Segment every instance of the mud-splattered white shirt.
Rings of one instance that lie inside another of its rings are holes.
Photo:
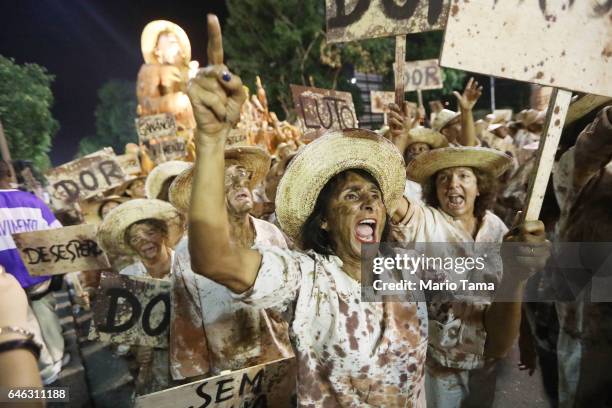
[[[262,254],[262,261],[254,286],[239,296],[246,304],[280,311],[290,323],[289,334],[297,354],[298,366],[298,407],[424,407],[423,375],[427,341],[427,320],[425,303],[399,302],[369,303],[361,301],[361,285],[342,270],[342,261],[336,256],[326,257],[313,252],[305,253],[285,249],[257,246],[257,250]]]
[[[236,300],[226,287],[191,271],[187,239],[185,238],[176,247],[176,257],[186,289],[191,296],[193,307],[199,311],[206,334],[206,339],[210,362],[210,369],[213,374],[226,370],[235,370],[285,357],[293,357],[293,351],[289,342],[287,326],[286,322],[272,311],[267,311],[254,308]],[[271,223],[249,216],[255,231],[255,244],[288,248],[281,231]]]
[[[484,364],[484,347],[486,336],[484,325],[484,313],[489,302],[479,302],[470,306],[468,313],[463,313],[460,318],[453,313],[453,306],[447,302],[436,301],[436,294],[433,293],[428,304],[429,326],[429,342],[428,355],[442,366],[463,369],[472,369],[480,367]],[[392,228],[392,233],[395,240],[399,242],[434,243],[451,242],[462,243],[501,243],[508,229],[501,219],[490,211],[486,212],[475,238],[463,229],[460,222],[440,209],[410,201],[409,209],[403,220]],[[497,256],[488,256],[484,270],[475,276],[476,271],[470,271],[465,279],[475,282],[490,282],[497,286],[503,274],[501,259]]]

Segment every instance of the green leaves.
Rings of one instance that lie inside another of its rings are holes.
[[[54,79],[43,66],[35,64],[17,65],[14,60],[0,56],[0,116],[11,154],[13,160],[21,159],[30,160],[42,171],[46,170],[51,164],[47,154],[50,150],[52,138],[59,128],[59,124],[53,117],[50,110],[53,103],[53,96],[50,86]]]

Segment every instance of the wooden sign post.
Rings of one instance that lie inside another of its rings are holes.
[[[93,308],[93,321],[100,340],[121,344],[167,348],[171,306],[170,302],[171,282],[163,280],[133,277],[102,272],[100,285]]]
[[[612,44],[609,21],[612,10],[600,7],[594,2],[519,2],[508,0],[457,0],[452,6],[448,20],[441,60],[441,66],[561,88],[554,90],[548,108],[545,127],[540,142],[537,159],[537,167],[530,180],[526,205],[523,212],[523,220],[534,220],[538,218],[557,147],[571,99],[571,92],[567,89],[612,97]],[[486,58],[482,55],[482,50],[487,50]],[[582,38],[590,38],[586,43]]]
[[[55,275],[86,270],[95,270],[109,268],[110,264],[104,252],[98,245],[96,241],[96,226],[87,224],[83,224],[75,226],[14,234],[13,239],[19,251],[21,259],[27,268],[30,275],[37,276]]]
[[[296,365],[295,358],[287,358],[239,370],[146,395],[136,398],[135,408],[155,407],[160,408],[191,407],[225,408],[238,407],[251,408],[260,407],[283,408],[293,406],[291,401],[296,387]]]
[[[318,137],[326,130],[337,129],[354,128],[358,127],[358,123],[352,98],[350,93],[317,88],[306,87],[295,85],[290,85],[293,98],[294,104],[303,133],[302,139],[310,141]]]
[[[449,9],[450,0],[432,0],[426,1],[408,0],[399,5],[396,1],[386,0],[326,0],[327,43],[345,42],[371,38],[395,36],[395,66],[394,70],[395,82],[395,102],[401,109],[404,99],[404,66],[406,51],[406,34],[443,29]]]

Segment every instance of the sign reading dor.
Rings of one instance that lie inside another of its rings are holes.
[[[326,0],[327,39],[328,43],[353,41],[361,39],[391,36],[435,30],[440,30],[444,27],[449,8],[449,0]]]
[[[419,90],[426,90],[439,89],[443,88],[443,81],[440,67],[436,58],[431,60],[425,60],[409,62],[405,62],[405,66],[404,70],[405,74],[405,91],[408,92]]]
[[[163,280],[133,277],[108,273],[102,273],[97,299],[93,308],[93,319],[101,341],[105,341],[122,344],[147,346],[164,348],[168,347],[168,337],[170,321],[170,301],[171,283]]]

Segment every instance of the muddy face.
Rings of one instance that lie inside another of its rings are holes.
[[[127,232],[127,243],[137,254],[142,260],[154,260],[160,255],[165,245],[165,236],[163,232],[153,226],[145,224],[137,224],[130,227]]]
[[[386,209],[382,199],[382,194],[379,188],[372,182],[354,172],[348,172],[347,176],[340,181],[327,207],[327,216],[322,226],[329,234],[334,244],[336,255],[343,259],[351,258],[360,259],[362,243],[372,243],[380,241],[386,220]]]
[[[253,200],[251,191],[249,185],[252,175],[245,167],[237,165],[233,165],[226,168],[225,173],[225,187],[226,205],[230,215],[242,215],[249,212],[253,207]]]
[[[430,145],[427,144],[422,142],[417,142],[409,145],[406,150],[405,157],[406,162],[408,162],[415,158],[421,154],[430,151],[431,149]]]
[[[452,167],[440,171],[435,175],[436,187],[436,193],[440,207],[445,212],[453,217],[457,217],[474,213],[474,205],[476,198],[479,194],[476,175],[470,167]]]

